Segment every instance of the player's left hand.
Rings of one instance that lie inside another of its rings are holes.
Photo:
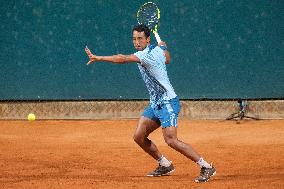
[[[90,59],[87,64],[88,65],[96,61],[97,59],[96,55],[92,54],[93,53],[89,50],[91,49],[88,49],[87,45],[85,48],[85,51],[89,58]]]

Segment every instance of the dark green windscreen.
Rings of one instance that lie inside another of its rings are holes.
[[[62,0],[53,1],[23,0],[12,0],[1,3],[0,12],[1,23],[0,84],[0,100],[31,100],[42,99],[47,100],[112,99],[148,99],[148,94],[139,72],[136,64],[119,65],[103,63],[86,66],[88,59],[83,50],[86,45],[98,55],[125,54],[131,54],[135,52],[132,43],[132,28],[136,23],[136,12],[140,5],[147,1],[117,0],[86,0],[82,1]],[[167,42],[172,59],[171,64],[167,66],[169,76],[177,94],[183,99],[224,99],[247,98],[284,98],[284,0],[214,0],[210,1],[192,0],[161,0],[156,2],[161,9],[161,23],[159,32],[162,39]]]

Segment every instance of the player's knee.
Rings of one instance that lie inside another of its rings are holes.
[[[165,138],[165,142],[168,143],[166,144],[172,148],[175,148],[177,141],[175,138]]]
[[[133,136],[133,141],[134,139],[135,143],[139,144],[139,145],[143,143],[143,137],[140,136],[142,135],[135,133]]]

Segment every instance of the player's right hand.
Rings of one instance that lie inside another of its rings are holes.
[[[90,59],[87,64],[88,65],[96,61],[97,59],[96,55],[92,54],[93,53],[89,50],[91,49],[88,49],[87,45],[85,48],[85,51],[89,58]]]
[[[163,46],[167,47],[166,43],[163,41],[162,41],[157,45],[159,46]]]

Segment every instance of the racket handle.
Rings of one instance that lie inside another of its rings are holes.
[[[156,32],[154,32],[154,34],[158,44],[161,42],[161,39],[158,33]]]

